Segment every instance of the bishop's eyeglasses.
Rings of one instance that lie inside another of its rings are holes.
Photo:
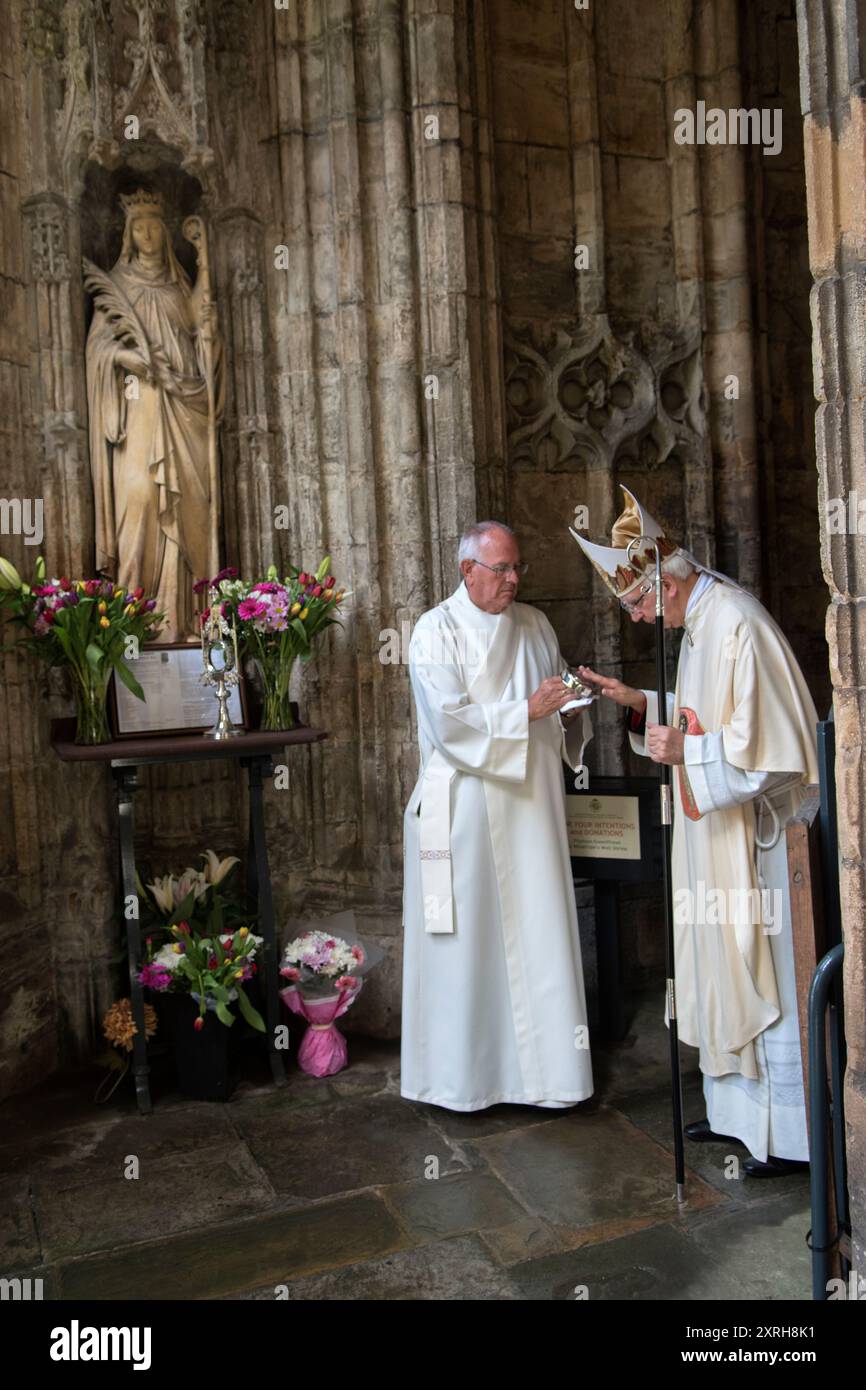
[[[653,581],[646,581],[640,588],[638,598],[632,602],[628,602],[620,598],[620,604],[624,611],[630,615],[636,612],[642,605],[645,598],[652,590],[654,586]]]
[[[526,575],[528,568],[528,562],[519,562],[515,564],[508,564],[502,563],[492,566],[488,565],[484,562],[473,558],[473,564],[477,564],[489,570],[499,577],[503,577],[512,570],[520,576]]]

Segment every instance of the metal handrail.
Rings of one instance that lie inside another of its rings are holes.
[[[831,989],[841,968],[845,946],[839,942],[817,964],[810,986],[808,1002],[808,1049],[809,1099],[812,1275],[813,1301],[827,1300],[832,1255],[838,1247],[840,1233],[847,1218],[847,1206],[843,1182],[841,1192],[838,1185],[840,1155],[836,1154],[836,1190],[837,1230],[830,1231],[828,1196],[830,1176],[829,1127],[830,1116],[828,1099],[825,1015]],[[834,1065],[832,1078],[834,1133],[839,1134],[842,1100],[840,1067]],[[835,1063],[838,1053],[834,1020],[833,1054]]]

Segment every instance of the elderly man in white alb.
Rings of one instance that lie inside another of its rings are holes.
[[[515,600],[524,569],[514,532],[497,522],[482,522],[466,530],[457,553],[462,580],[450,597],[417,620],[408,654],[416,705],[422,768],[404,816],[404,939],[401,1095],[457,1111],[475,1111],[504,1101],[552,1108],[572,1106],[592,1095],[592,1080],[582,966],[566,828],[562,758],[577,771],[591,731],[585,707],[559,714],[576,696],[562,681],[563,661],[554,631],[543,613]]]
[[[707,1118],[685,1126],[686,1136],[698,1142],[738,1140],[752,1153],[742,1166],[750,1177],[775,1177],[805,1166],[808,1154],[784,827],[803,799],[805,784],[817,781],[816,710],[787,639],[759,602],[727,577],[710,570],[672,541],[625,487],[627,506],[613,530],[611,547],[596,545],[571,532],[633,621],[655,622],[653,551],[628,559],[628,542],[641,536],[656,537],[662,559],[666,627],[684,627],[674,695],[669,696],[668,723],[660,723],[656,696],[580,666],[580,676],[627,710],[632,748],[676,769],[672,860],[677,1006],[680,1040],[699,1049]]]

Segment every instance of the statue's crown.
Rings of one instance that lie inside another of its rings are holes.
[[[141,188],[128,195],[120,195],[120,202],[127,217],[135,213],[144,212],[150,212],[164,217],[164,204],[163,195],[159,192]]]

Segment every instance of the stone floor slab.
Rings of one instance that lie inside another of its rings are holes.
[[[596,1114],[583,1114],[553,1123],[479,1140],[474,1146],[522,1205],[546,1223],[559,1238],[571,1243],[613,1239],[635,1223],[646,1225],[669,1221],[673,1207],[674,1172],[667,1153],[616,1111],[602,1107]],[[692,1209],[719,1202],[719,1196],[695,1176],[691,1183],[690,1202]]]
[[[728,1271],[717,1266],[669,1222],[619,1238],[513,1266],[508,1272],[525,1299],[555,1301],[694,1301],[735,1299],[741,1296],[736,1278]]]
[[[807,1209],[809,1204],[809,1176],[807,1171],[768,1181],[750,1179],[743,1174],[742,1165],[750,1153],[742,1144],[727,1142],[719,1144],[696,1143],[685,1139],[685,1156],[688,1167],[721,1193],[726,1200],[748,1205],[765,1201],[771,1189],[798,1192]],[[637,1095],[615,1102],[616,1108],[669,1152],[673,1153],[673,1141],[670,1094],[664,1088],[645,1095]],[[703,1095],[699,1080],[684,1088],[684,1115],[687,1122],[704,1117]],[[729,1161],[733,1158],[737,1160],[736,1165]]]
[[[288,1299],[310,1301],[334,1300],[347,1301],[511,1301],[522,1298],[505,1272],[496,1266],[477,1238],[464,1236],[401,1252],[323,1275],[293,1280],[288,1285]],[[255,1299],[273,1299],[273,1291],[266,1288],[244,1296]]]
[[[690,1224],[687,1236],[690,1243],[718,1269],[736,1280],[740,1299],[766,1300],[811,1300],[811,1256],[806,1244],[806,1236],[811,1224],[810,1208],[799,1191],[782,1192],[767,1195],[761,1205],[714,1215],[709,1221],[703,1213]],[[775,1184],[768,1182],[763,1185],[771,1189]]]
[[[334,1105],[309,1109],[276,1131],[269,1117],[240,1115],[237,1123],[253,1153],[277,1192],[311,1200],[336,1194],[405,1181],[422,1179],[431,1156],[439,1160],[440,1176],[466,1170],[467,1166],[429,1125],[398,1097],[389,1094],[354,1100],[343,1099]]]
[[[380,1189],[387,1204],[410,1233],[420,1241],[434,1240],[449,1236],[510,1226],[528,1215],[495,1177],[484,1173],[471,1173],[466,1175],[427,1180]]]
[[[25,1167],[37,1184],[56,1185],[61,1172],[63,1185],[68,1187],[106,1178],[121,1171],[126,1155],[137,1155],[141,1161],[156,1161],[169,1156],[193,1155],[203,1146],[231,1142],[235,1137],[225,1105],[193,1104],[186,1100],[183,1107],[155,1111],[150,1115],[105,1109],[94,1113],[80,1107],[79,1113],[84,1122],[45,1135],[37,1129],[31,1134],[17,1132],[9,1143],[0,1147],[0,1162],[6,1170],[16,1165]]]
[[[263,1287],[274,1288],[300,1276],[326,1269],[363,1262],[406,1247],[410,1242],[380,1198],[374,1194],[364,1195],[228,1225],[203,1227],[193,1233],[80,1260],[62,1262],[58,1267],[60,1297],[64,1299],[202,1300]]]
[[[233,1141],[201,1148],[193,1155],[185,1153],[142,1158],[138,1179],[125,1178],[119,1162],[111,1176],[67,1187],[55,1185],[43,1177],[33,1192],[44,1256],[51,1260],[103,1250],[223,1222],[275,1204],[275,1194],[243,1144]]]
[[[0,1271],[13,1271],[40,1260],[40,1246],[30,1196],[30,1184],[26,1174],[6,1179],[0,1182]]]

